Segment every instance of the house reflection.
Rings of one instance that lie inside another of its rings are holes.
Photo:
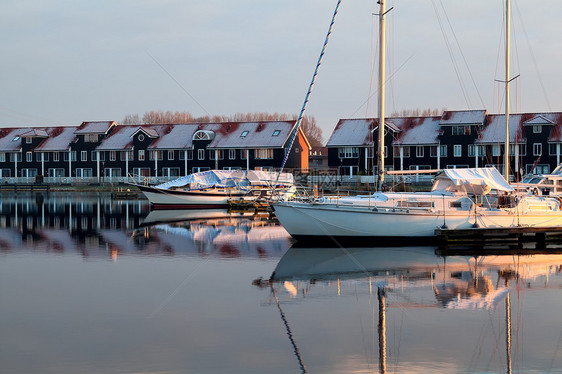
[[[53,253],[67,253],[76,252],[84,257],[116,259],[122,254],[153,255],[211,255],[227,258],[251,255],[261,257],[275,254],[280,257],[290,246],[289,236],[277,223],[270,220],[268,216],[212,210],[204,210],[151,212],[147,200],[112,200],[109,195],[59,194],[2,195],[0,202],[0,249],[4,253],[23,250],[40,250]]]

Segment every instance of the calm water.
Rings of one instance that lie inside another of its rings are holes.
[[[435,247],[381,248],[306,248],[294,243],[267,215],[258,216],[212,211],[150,212],[145,201],[114,201],[102,195],[0,195],[0,373],[449,373],[562,372],[562,256],[554,253],[531,255],[482,255],[472,252],[444,255]]]

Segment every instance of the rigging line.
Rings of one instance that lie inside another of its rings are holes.
[[[432,0],[432,4],[435,12],[436,17],[438,21],[450,58],[461,89],[463,95],[468,108],[472,108],[472,106],[466,92],[462,78],[456,62],[449,42],[447,37],[437,8],[435,4],[435,0]]]
[[[397,70],[393,73],[385,80],[385,84],[389,82],[409,61],[411,59],[415,56],[415,52],[403,62]],[[356,115],[362,107],[369,103],[372,97],[376,94],[378,94],[378,90],[373,93],[348,117],[352,117]]]
[[[273,287],[270,282],[270,286],[278,308],[281,317],[286,329],[286,332],[293,347],[294,352],[297,358],[302,373],[308,373],[302,359],[299,348],[297,346],[295,341],[290,327],[283,310],[281,307],[279,300]]]
[[[313,76],[306,94],[305,99],[297,120],[293,128],[291,138],[281,166],[278,174],[277,179],[278,180],[285,165],[293,145],[304,115],[304,113],[308,104],[311,92],[313,88],[318,72],[320,66],[325,53],[326,49],[335,21],[340,5],[342,0],[338,0],[331,21],[319,58],[316,65]]]
[[[467,70],[476,91],[481,103],[482,107],[485,107],[485,105],[481,95],[476,84],[475,80],[473,76],[466,58],[463,52],[454,30],[447,13],[441,0],[440,1],[440,3],[443,10],[443,12],[448,23],[460,53],[462,57]]]
[[[211,114],[193,97],[181,84],[169,71],[165,69],[163,65],[158,61],[156,59],[150,52],[146,51],[146,52],[159,67],[177,84],[194,102],[209,116],[211,116]]]
[[[521,26],[526,39],[529,50],[533,63],[543,94],[548,107],[549,111],[552,111],[550,103],[540,72],[535,56],[533,52],[531,42],[530,44],[529,36],[527,32],[523,20],[525,19],[521,15],[517,2],[515,2],[515,7],[518,13],[519,17],[521,21]]]

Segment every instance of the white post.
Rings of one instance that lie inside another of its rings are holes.
[[[519,144],[516,143],[515,146],[515,172],[518,172],[519,170]]]
[[[401,146],[399,147],[400,151],[400,169],[401,171],[404,170],[403,165],[404,158],[404,154],[403,150],[404,152],[403,146]]]
[[[72,151],[71,147],[69,147],[68,154],[69,152],[69,156],[68,159],[69,157],[68,166],[69,170],[68,177],[71,178],[72,178],[71,160]]]
[[[560,149],[560,144],[559,142],[556,146],[557,165],[557,167],[560,163],[560,158],[561,154]]]
[[[188,151],[186,150],[184,150],[184,160],[185,176],[189,175],[188,174],[188,166],[187,157]]]
[[[98,184],[100,181],[100,160],[99,151],[96,151],[96,160],[97,172],[97,176]]]
[[[475,144],[474,143],[475,159],[475,168],[478,168],[479,166],[479,145]]]
[[[154,158],[155,170],[155,175],[157,178],[158,174],[158,151],[153,151]]]
[[[126,160],[125,159],[126,163],[126,177],[130,176],[129,175],[129,159],[128,154],[129,156],[129,151],[127,151],[125,156]]]
[[[440,160],[441,147],[440,142],[437,146],[437,169],[441,169]]]
[[[219,150],[215,149],[215,170],[218,170],[218,162],[219,154]]]
[[[249,153],[250,155],[249,149],[246,149],[246,167],[247,169],[245,170],[250,170],[249,167]]]
[[[18,169],[17,158],[17,154],[19,153],[14,153],[14,157],[15,169],[15,175],[16,179],[18,175]]]
[[[44,160],[45,162],[44,158],[45,152],[42,152],[41,155],[42,172],[41,174],[44,176],[45,176],[45,169]]]

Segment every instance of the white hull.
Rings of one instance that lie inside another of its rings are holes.
[[[178,190],[169,190],[143,186],[137,186],[143,193],[155,208],[193,208],[216,207],[227,207],[230,199],[239,198],[245,195],[246,191],[224,189],[198,190],[197,191],[177,189]]]
[[[538,227],[562,227],[562,211],[524,211],[516,208],[502,209],[487,209],[477,212],[475,217],[474,210],[449,210],[443,211],[403,209],[343,206],[339,206],[332,204],[318,204],[291,202],[283,202],[274,205],[276,215],[283,227],[294,237],[298,239],[327,238],[353,239],[370,238],[434,238],[436,229],[446,226],[449,229],[461,229],[474,227],[475,220],[479,228],[505,228],[521,226]]]

